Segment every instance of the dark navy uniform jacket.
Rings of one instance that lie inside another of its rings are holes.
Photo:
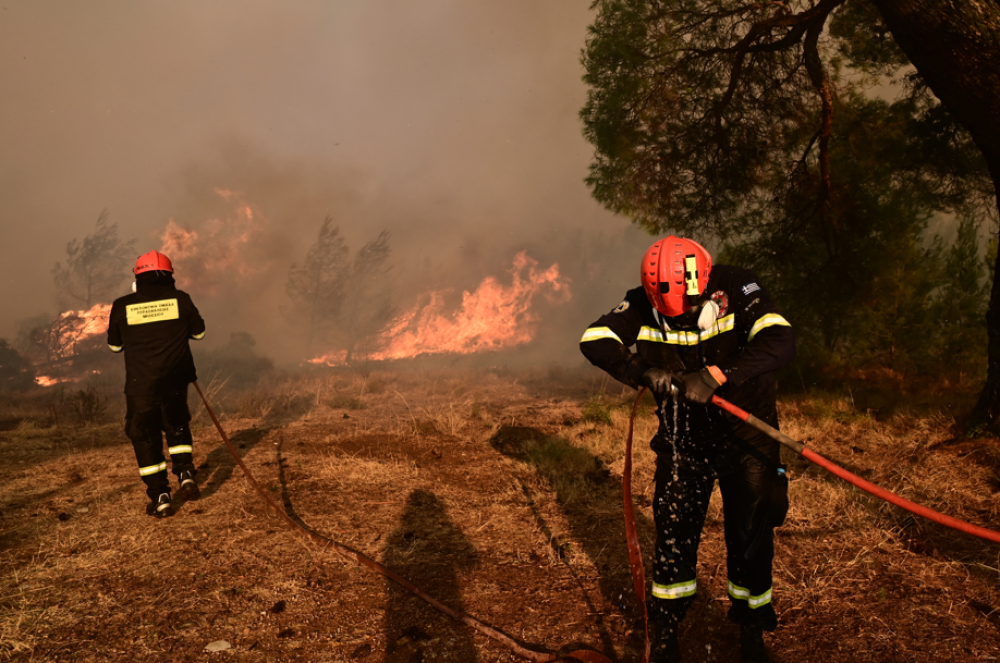
[[[138,292],[116,299],[109,316],[108,345],[115,352],[125,351],[126,377],[125,394],[134,396],[145,395],[162,396],[185,387],[196,380],[195,366],[188,339],[202,339],[205,333],[205,324],[189,295],[167,284],[155,283],[140,283]]]
[[[652,307],[642,287],[630,290],[619,306],[589,326],[581,339],[581,350],[588,360],[626,385],[639,388],[641,375],[652,366],[679,373],[696,371],[714,364],[726,375],[728,381],[717,390],[717,395],[777,427],[774,371],[792,361],[795,355],[795,342],[793,330],[751,270],[725,265],[714,265],[705,292],[719,307],[717,318],[709,329],[703,331],[696,325],[696,316],[664,317]],[[734,418],[713,405],[701,405],[681,400],[676,417],[661,416],[660,433],[672,438],[674,421],[682,421],[686,430],[697,436],[731,430]],[[674,410],[668,398],[667,410]]]

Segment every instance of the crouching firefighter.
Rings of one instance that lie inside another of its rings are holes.
[[[149,502],[145,513],[161,519],[174,513],[161,432],[165,432],[172,468],[180,486],[176,497],[184,500],[199,499],[200,492],[195,479],[196,471],[192,460],[193,446],[187,397],[188,385],[197,379],[188,339],[203,339],[206,325],[188,294],[176,289],[171,262],[165,255],[152,251],[139,257],[133,270],[135,275],[134,293],[114,300],[109,318],[108,345],[113,352],[124,352],[126,371],[126,433],[132,443]]]
[[[641,261],[641,286],[627,292],[624,301],[585,330],[580,349],[589,361],[630,387],[648,386],[656,398],[659,427],[650,444],[656,455],[654,514],[656,537],[650,605],[654,663],[679,662],[678,625],[693,602],[697,586],[696,570],[698,546],[715,480],[719,482],[723,505],[731,620],[741,626],[742,660],[755,663],[769,660],[761,632],[775,630],[777,621],[772,599],[773,528],[783,522],[787,507],[787,481],[777,442],[710,404],[714,392],[777,428],[774,371],[792,361],[796,352],[793,331],[753,272],[733,266],[713,265],[711,256],[699,243],[672,235],[651,245]]]

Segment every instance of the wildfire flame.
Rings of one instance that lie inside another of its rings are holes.
[[[45,342],[50,364],[58,363],[79,354],[83,346],[96,336],[107,332],[111,304],[96,304],[89,309],[76,311],[72,310],[61,313],[47,329]],[[35,378],[37,384],[48,387],[62,382],[75,381],[80,377],[52,376],[42,375]]]
[[[255,271],[253,262],[245,258],[247,247],[261,233],[263,225],[253,207],[244,201],[240,193],[216,187],[215,193],[226,202],[235,202],[235,209],[223,218],[210,219],[201,224],[198,230],[184,228],[171,218],[161,236],[161,251],[171,259],[175,267],[175,277],[179,288],[188,288],[196,282],[200,291],[211,293],[220,280],[235,276],[244,277]]]
[[[420,304],[405,313],[387,333],[389,340],[384,350],[368,356],[374,360],[408,359],[423,354],[466,354],[497,350],[524,344],[533,340],[538,316],[531,308],[536,295],[543,292],[552,302],[566,302],[571,296],[568,279],[560,277],[558,263],[539,272],[537,262],[522,251],[514,257],[511,285],[504,285],[492,276],[483,280],[474,292],[463,291],[461,307],[452,315],[445,315],[445,296],[448,291],[435,291],[423,296]],[[343,365],[347,352],[342,350],[309,360],[314,364]]]
[[[49,342],[50,353],[55,357],[66,358],[78,354],[78,346],[98,334],[107,333],[111,304],[97,304],[85,311],[67,311],[61,314],[52,326],[52,335]]]
[[[64,377],[37,376],[34,381],[42,387],[49,387],[63,382],[72,381],[72,378]]]

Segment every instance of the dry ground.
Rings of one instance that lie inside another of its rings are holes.
[[[212,388],[225,425],[258,480],[305,526],[392,567],[439,599],[539,650],[582,642],[620,661],[638,661],[639,636],[624,543],[620,492],[624,436],[633,394],[589,371],[399,371],[358,375],[336,372],[273,379],[243,395]],[[28,403],[0,411],[0,565],[0,661],[456,661],[516,661],[507,650],[437,612],[379,576],[305,540],[284,525],[251,489],[204,415],[194,422],[202,500],[183,504],[173,519],[150,520],[130,445],[117,424],[79,426],[33,414]],[[918,662],[1000,660],[1000,547],[913,518],[792,459],[791,513],[777,536],[775,595],[782,628],[768,640],[777,661],[801,663],[836,661]],[[878,416],[848,400],[813,396],[782,400],[783,430],[824,455],[909,498],[986,527],[999,527],[1000,449],[996,440],[955,441],[950,417],[917,411]],[[720,503],[715,493],[700,553],[700,595],[683,626],[682,642],[688,661],[736,662],[736,629],[727,622]],[[638,424],[634,491],[644,552],[651,551],[652,456],[645,446],[656,422],[647,403]],[[223,639],[232,648],[212,654],[205,646]]]

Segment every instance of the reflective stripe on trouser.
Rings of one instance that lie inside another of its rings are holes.
[[[720,444],[706,439],[679,443],[676,471],[673,451],[669,448],[659,451],[655,481],[654,516],[657,534],[653,570],[651,615],[663,625],[677,624],[694,601],[698,549],[709,502],[717,473],[713,462],[723,450]],[[727,551],[727,566],[731,600],[730,619],[741,624],[756,625],[766,630],[774,630],[777,620],[771,601],[773,546],[773,528],[767,520],[771,489],[770,477],[777,463],[768,459],[771,454],[747,448],[747,452],[719,478],[723,502],[724,529]]]
[[[153,475],[159,472],[165,472],[167,468],[166,462],[162,462],[157,464],[149,466],[139,468],[140,476],[144,476],[142,477]]]
[[[653,581],[651,594],[656,598],[661,599],[678,599],[694,595],[697,588],[697,579],[681,582],[670,585],[663,585]]]
[[[176,475],[185,470],[195,472],[192,460],[193,444],[189,427],[190,415],[187,405],[187,387],[161,396],[126,396],[126,433],[131,440],[142,478],[146,486],[147,495],[154,501],[161,493],[170,491],[166,469],[167,465],[163,447],[163,433],[166,433],[172,469]]]
[[[731,598],[738,600],[746,601],[749,609],[756,609],[768,604],[771,602],[771,597],[772,591],[769,587],[763,594],[757,595],[751,594],[750,590],[744,587],[737,585],[731,581],[728,581],[728,592]]]

